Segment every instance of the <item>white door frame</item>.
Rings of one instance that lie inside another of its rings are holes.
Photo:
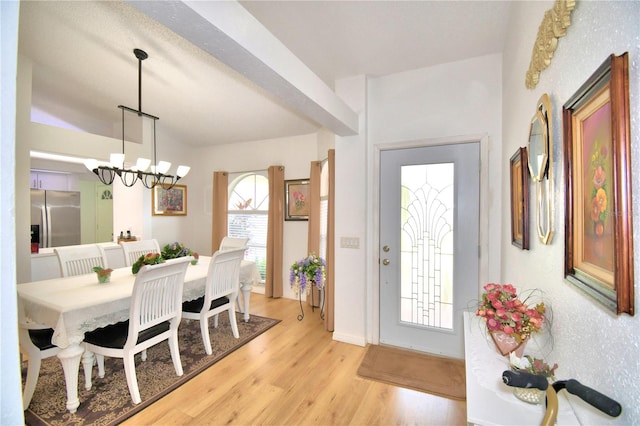
[[[488,170],[489,160],[489,138],[487,134],[483,134],[431,139],[424,139],[402,142],[373,144],[373,169],[371,198],[372,197],[371,227],[372,243],[366,247],[371,251],[367,256],[371,263],[366,270],[372,271],[370,292],[367,296],[368,324],[369,335],[366,339],[373,344],[379,344],[380,332],[380,265],[378,261],[380,254],[379,250],[380,242],[380,214],[379,210],[380,204],[380,161],[381,151],[396,149],[423,147],[474,142],[480,142],[480,230],[479,239],[480,249],[478,279],[478,289],[488,280],[489,258],[489,217],[488,213],[489,187]]]

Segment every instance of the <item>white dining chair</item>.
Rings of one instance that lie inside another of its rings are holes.
[[[54,251],[58,258],[62,276],[65,277],[93,273],[93,267],[98,266],[104,268],[108,268],[107,258],[104,249],[100,246],[96,244],[86,244],[82,245],[67,246],[54,248]]]
[[[193,257],[186,256],[159,264],[142,266],[136,277],[131,298],[129,320],[99,328],[85,333],[84,340],[85,350],[96,355],[99,377],[104,377],[104,356],[122,358],[129,391],[134,404],[140,403],[141,399],[136,376],[134,355],[166,340],[169,346],[173,363],[177,376],[183,376],[183,370],[180,358],[178,340],[178,327],[181,320],[182,295],[186,270]],[[88,356],[83,364],[87,379],[86,388],[91,389],[92,357]]]
[[[211,259],[206,279],[204,295],[194,300],[182,303],[182,317],[188,319],[199,320],[204,347],[207,354],[211,356],[212,350],[208,324],[209,318],[214,316],[214,327],[218,327],[218,314],[227,310],[234,338],[240,338],[235,313],[235,304],[239,290],[239,276],[241,262],[244,256],[244,248],[230,250],[218,250]]]
[[[161,253],[160,247],[156,239],[150,239],[146,240],[143,240],[128,242],[123,241],[119,243],[124,253],[125,265],[130,266],[137,261],[140,257],[149,253]]]
[[[219,250],[228,250],[240,248],[247,248],[249,238],[232,237],[224,236],[220,244]],[[242,306],[245,304],[240,302],[240,297],[242,297],[244,302],[245,295],[240,292],[236,301],[236,305],[238,309],[241,313],[245,313]]]
[[[23,409],[26,410],[30,404],[38,381],[41,363],[41,360],[55,356],[60,352],[60,348],[56,346],[52,343],[53,329],[36,324],[28,323],[20,319],[18,332],[19,342],[22,352],[26,354],[28,358],[27,365],[27,375],[23,392]]]
[[[220,244],[219,250],[227,250],[239,248],[246,248],[249,240],[249,238],[243,238],[224,236]]]

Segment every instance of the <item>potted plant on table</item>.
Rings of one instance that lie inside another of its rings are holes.
[[[514,371],[523,371],[532,374],[544,376],[552,384],[555,380],[555,372],[558,367],[558,363],[554,363],[552,367],[542,359],[537,358],[527,355],[521,358],[511,352],[510,357],[510,368]],[[544,400],[545,392],[535,388],[526,388],[514,387],[514,395],[523,401],[533,404],[541,404]]]
[[[507,356],[511,352],[515,351],[517,356],[522,356],[525,344],[532,334],[540,331],[542,327],[546,310],[544,303],[539,303],[532,307],[526,305],[527,298],[523,301],[518,296],[515,287],[510,284],[499,284],[491,283],[484,286],[484,292],[476,314],[484,320],[487,328],[498,350],[503,356]]]
[[[98,266],[96,266],[92,268],[94,272],[96,272],[98,278],[98,282],[101,283],[109,283],[110,281],[110,277],[113,270],[110,268],[105,268]]]
[[[189,256],[193,256],[195,258],[191,262],[192,266],[193,265],[197,264],[199,257],[198,253],[193,251],[185,246],[183,243],[175,242],[164,246],[161,254],[164,259],[173,259],[181,257]]]
[[[153,265],[162,263],[166,260],[162,257],[160,253],[148,253],[148,254],[140,256],[136,262],[132,264],[132,272],[134,275],[138,273],[140,269],[145,265]]]

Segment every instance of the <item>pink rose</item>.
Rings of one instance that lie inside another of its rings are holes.
[[[606,174],[602,167],[603,166],[599,166],[595,169],[593,179],[594,186],[598,189],[600,188],[604,185],[606,178]]]

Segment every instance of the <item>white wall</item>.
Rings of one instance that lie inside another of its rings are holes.
[[[357,344],[376,343],[378,339],[377,256],[377,174],[375,167],[378,145],[402,144],[420,139],[456,138],[462,135],[488,135],[490,156],[487,167],[493,170],[500,170],[501,136],[501,55],[490,55],[477,58],[365,80],[362,76],[342,80],[336,83],[337,93],[360,115],[361,129],[359,136],[336,139],[336,291],[335,328],[334,339]],[[499,172],[489,174],[491,188],[488,198],[490,244],[488,248],[488,276],[498,280],[500,269],[501,202],[500,198],[501,176]],[[339,248],[340,237],[360,237],[360,249]]]
[[[359,135],[348,137],[336,137],[335,180],[335,282],[334,305],[334,339],[363,346],[367,343],[366,330],[366,316],[368,309],[366,284],[369,274],[367,227],[368,216],[367,211],[367,135],[366,120],[367,98],[367,80],[363,75],[336,81],[336,92],[359,117]],[[359,238],[359,249],[340,247],[340,237]]]
[[[21,385],[17,330],[15,256],[11,256],[15,249],[16,240],[15,235],[16,211],[15,198],[15,135],[16,93],[14,83],[17,75],[18,2],[0,2],[0,88],[0,106],[0,162],[3,166],[0,175],[2,182],[0,186],[0,268],[0,319],[3,325],[0,331],[0,340],[4,348],[0,353],[0,375],[2,379],[2,385],[0,389],[0,424],[15,425],[24,423],[21,396]]]
[[[640,254],[640,127],[639,123],[640,97],[638,59],[640,55],[640,2],[577,2],[566,36],[560,39],[550,66],[540,74],[540,83],[532,90],[526,89],[524,83],[532,49],[544,12],[553,6],[553,2],[514,2],[504,58],[503,134],[504,146],[500,165],[504,176],[508,176],[509,159],[518,147],[526,146],[529,124],[539,98],[544,93],[549,93],[552,103],[555,187],[555,234],[550,246],[541,245],[533,232],[530,251],[521,251],[510,244],[510,221],[506,218],[502,224],[502,279],[521,288],[541,288],[553,309],[553,334],[555,346],[551,361],[559,363],[558,378],[574,378],[618,400],[623,406],[622,416],[615,421],[572,398],[582,424],[602,424],[608,422],[627,425],[640,423],[640,384],[637,379],[640,375],[640,316],[616,315],[609,312],[564,280],[564,181],[562,139],[562,106],[611,53],[620,54],[629,50],[629,75],[631,104],[632,172],[634,233],[635,305],[638,310]],[[502,185],[503,217],[509,218],[509,181],[505,178]],[[535,226],[532,209],[531,226]]]

